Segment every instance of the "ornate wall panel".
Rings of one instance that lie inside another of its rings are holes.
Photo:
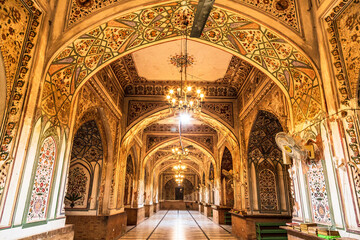
[[[6,100],[8,108],[6,110],[4,121],[4,128],[0,134],[1,147],[0,152],[0,161],[6,160],[10,157],[10,153],[17,133],[20,116],[22,109],[25,94],[28,84],[28,79],[29,67],[34,53],[33,49],[38,38],[38,30],[41,20],[41,12],[33,1],[29,0],[4,0],[0,2],[0,15],[2,20],[0,30],[1,41],[0,42],[0,49],[5,63],[6,73],[6,96],[3,96]],[[8,175],[9,164],[6,168],[1,170],[0,185],[0,199],[2,195]]]
[[[143,80],[134,83],[125,87],[125,93],[127,96],[152,95],[157,95],[162,96],[166,95],[170,88],[174,88],[179,86],[180,82],[176,81],[148,81],[143,79]],[[237,90],[236,88],[225,83],[223,81],[219,81],[220,83],[202,81],[200,82],[187,81],[192,85],[196,85],[201,86],[202,90],[207,97],[223,97],[236,98],[237,94]]]
[[[359,3],[358,1],[348,0],[342,0],[325,19],[328,28],[327,29],[330,46],[330,50],[334,66],[335,76],[338,81],[338,87],[341,98],[340,100],[343,105],[348,105],[350,98],[356,98],[358,101],[358,105],[360,105],[359,99],[359,85],[358,87],[360,64],[360,22],[359,15],[360,17]]]
[[[75,90],[87,76],[111,60],[127,51],[142,47],[161,40],[170,40],[182,34],[182,27],[177,19],[182,8],[181,2],[176,2],[145,8],[136,12],[121,16],[84,34],[60,52],[49,68],[45,82],[42,107],[47,115],[52,116],[51,120],[55,125],[59,121],[63,124],[68,124],[68,116],[71,100]],[[234,53],[240,54],[249,61],[272,76],[288,91],[294,111],[295,124],[300,123],[307,119],[314,119],[321,111],[321,98],[319,84],[316,71],[309,60],[301,53],[284,39],[265,28],[236,13],[228,12],[223,9],[215,7],[211,13],[208,21],[206,30],[202,36],[203,41],[213,43]],[[190,15],[194,13],[194,5],[189,4]]]
[[[42,143],[36,168],[34,181],[32,187],[30,203],[27,215],[26,221],[27,223],[39,221],[46,220],[50,194],[54,172],[56,157],[57,153],[57,149],[55,141],[53,137],[47,137]]]
[[[198,136],[190,135],[183,135],[187,138],[193,140],[199,144],[203,146],[209,150],[209,151],[213,153],[214,151],[215,140],[213,135],[207,135],[209,136],[203,135]]]
[[[95,120],[90,120],[82,125],[77,131],[74,137],[71,155],[69,176],[67,193],[65,197],[66,208],[83,208],[88,209],[89,205],[89,199],[92,193],[93,185],[97,185],[93,179],[96,172],[101,176],[101,171],[104,157],[102,139],[97,125]]]
[[[256,181],[257,193],[253,192],[252,188],[249,189],[250,195],[254,195],[257,194],[259,201],[259,212],[267,212],[278,213],[280,210],[280,200],[279,198],[280,180],[276,170],[279,164],[283,170],[285,167],[282,163],[282,155],[281,151],[276,144],[275,139],[276,133],[284,131],[278,119],[271,113],[260,110],[252,127],[249,139],[248,148],[248,160],[249,172],[251,172],[250,166],[253,164],[256,170],[256,176],[251,174],[251,181]],[[282,179],[285,184],[286,182],[286,172]]]
[[[171,139],[175,137],[175,135],[159,136],[161,135],[147,135],[146,140],[146,147],[147,145],[146,151],[149,151],[152,147],[156,146],[165,141]]]
[[[128,110],[128,115],[127,122],[128,126],[130,124],[139,118],[156,109],[160,110],[165,108],[169,105],[165,102],[153,102],[139,101],[131,100],[133,101],[129,101]]]
[[[259,164],[258,182],[259,186],[259,190],[260,202],[261,210],[268,211],[275,211],[279,209],[278,203],[276,178],[274,168],[266,159]]]
[[[234,125],[233,106],[233,102],[221,103],[205,102],[202,106],[202,108],[204,111],[208,111],[218,116],[219,116],[219,118],[227,123],[231,126],[233,127]]]
[[[312,162],[309,167],[308,176],[308,184],[310,196],[313,221],[317,223],[332,225],[331,217],[330,208],[325,180],[324,172],[323,167],[321,162],[316,163]]]
[[[216,134],[216,130],[207,125],[203,124],[201,125],[186,125],[182,126],[181,130],[183,133],[194,134],[199,134],[203,133],[208,134]],[[170,124],[160,124],[156,123],[151,125],[144,129],[144,133],[151,132],[169,132],[178,133],[179,127],[178,125]]]
[[[86,209],[88,205],[88,201],[90,189],[90,182],[91,178],[89,170],[81,164],[75,164],[74,166],[70,167],[67,185],[67,190],[65,200],[65,208],[82,208]]]

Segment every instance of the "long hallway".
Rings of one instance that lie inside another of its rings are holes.
[[[172,210],[168,211],[160,211],[134,228],[128,231],[126,235],[120,239],[135,239],[139,240],[144,239],[158,239],[167,240],[174,239],[179,240],[194,239],[198,240],[219,239],[226,240],[237,239],[226,230],[220,226],[214,223],[206,217],[195,211],[185,211]]]

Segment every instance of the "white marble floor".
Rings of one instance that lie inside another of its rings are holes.
[[[120,239],[134,239],[141,240],[145,239],[158,240],[184,240],[188,239],[197,240],[206,240],[211,239],[224,240],[237,239],[228,232],[229,228],[225,230],[220,226],[214,223],[206,217],[196,211],[182,211],[173,210],[169,211],[160,211],[131,230]]]

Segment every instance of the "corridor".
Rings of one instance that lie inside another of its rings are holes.
[[[181,240],[189,239],[196,240],[219,239],[224,240],[233,239],[237,239],[226,230],[220,226],[214,223],[206,217],[195,211],[181,211],[175,210],[165,211],[165,210],[157,213],[153,216],[132,229],[120,239],[135,239],[139,240],[144,239],[157,239],[168,240],[172,239]]]

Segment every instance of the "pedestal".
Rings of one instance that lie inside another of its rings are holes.
[[[204,215],[207,217],[211,217],[212,209],[211,205],[204,205]]]
[[[204,203],[200,203],[199,208],[199,212],[203,214],[204,212]]]
[[[213,222],[217,224],[228,224],[228,223],[225,218],[227,212],[228,212],[232,209],[230,208],[222,207],[214,205],[213,207],[212,205],[213,217]]]
[[[125,208],[125,211],[127,215],[127,225],[137,225],[143,221],[144,221],[145,217],[145,208],[143,207],[139,207],[141,208]]]
[[[118,239],[126,233],[127,219],[126,212],[121,213],[109,216],[66,216],[66,223],[73,224],[75,233],[74,238],[77,239]],[[61,239],[69,239],[67,238],[58,238]]]
[[[149,217],[148,218],[152,216],[154,213],[154,205],[152,204],[148,205],[143,206],[145,207],[145,217]]]
[[[256,239],[256,223],[263,223],[270,222],[274,223],[279,222],[283,223],[292,221],[291,216],[275,215],[245,215],[237,214],[233,212],[229,212],[231,213],[232,225],[232,232],[233,234],[241,239]]]

